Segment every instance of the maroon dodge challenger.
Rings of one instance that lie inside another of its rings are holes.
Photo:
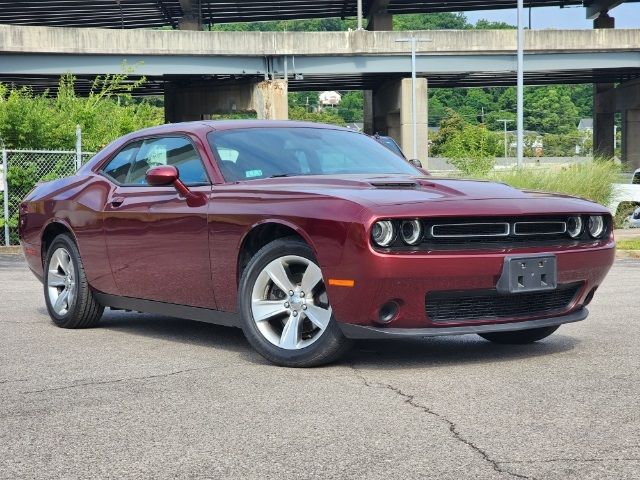
[[[497,343],[530,343],[547,337],[562,324],[586,319],[587,307],[613,262],[615,246],[610,213],[602,206],[578,198],[535,192],[525,192],[493,182],[432,178],[369,136],[333,126],[295,122],[241,121],[199,122],[167,125],[143,130],[114,141],[71,177],[38,185],[20,205],[20,238],[29,267],[43,283],[45,301],[52,320],[63,329],[95,326],[106,307],[162,314],[242,328],[249,343],[268,360],[284,366],[312,366],[334,361],[348,348],[351,339],[424,337],[475,333]]]

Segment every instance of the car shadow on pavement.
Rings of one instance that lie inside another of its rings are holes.
[[[526,345],[502,345],[487,341],[476,335],[451,336],[445,337],[417,339],[358,341],[349,354],[347,361],[354,365],[364,367],[403,368],[419,366],[430,367],[448,366],[472,363],[490,363],[512,361],[567,352],[575,348],[579,342],[578,338],[556,333],[544,340]]]
[[[111,311],[107,309],[97,328],[111,330],[165,340],[200,346],[225,349],[235,351],[251,350],[239,328],[227,327],[201,322],[150,314],[133,312]]]
[[[433,367],[456,365],[468,363],[494,363],[555,354],[570,351],[579,343],[578,339],[558,332],[546,339],[529,345],[501,345],[488,342],[476,335],[454,336],[434,338],[391,340],[359,340],[342,360],[336,361],[336,366],[350,364],[371,367],[379,366],[384,368]],[[98,328],[107,329],[137,335],[199,346],[224,349],[239,353],[252,363],[269,363],[256,354],[245,339],[240,329],[158,315],[107,310]]]

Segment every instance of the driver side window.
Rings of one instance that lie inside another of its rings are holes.
[[[173,165],[178,169],[182,182],[189,186],[211,184],[199,154],[193,145],[186,137],[161,137],[159,138],[150,138],[127,145],[121,151],[116,154],[106,166],[102,168],[102,173],[111,178],[117,183],[122,185],[137,186],[148,185],[146,179],[146,172],[152,167],[164,165]]]

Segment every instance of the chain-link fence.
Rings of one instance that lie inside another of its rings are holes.
[[[85,152],[73,151],[17,150],[1,149],[0,153],[2,157],[2,163],[0,167],[0,188],[2,192],[0,203],[2,214],[0,218],[1,233],[0,238],[0,245],[18,245],[18,225],[19,205],[22,200],[38,182],[48,181],[71,175],[78,169],[80,165],[87,161],[93,154]]]

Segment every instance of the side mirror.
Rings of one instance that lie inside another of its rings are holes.
[[[152,186],[164,186],[173,185],[180,195],[184,196],[189,207],[198,207],[206,204],[206,196],[199,192],[192,192],[179,178],[179,171],[175,166],[169,165],[151,167],[146,173],[146,179],[148,184]]]
[[[146,173],[146,179],[148,184],[154,186],[165,186],[174,184],[175,182],[179,180],[179,173],[176,167],[171,165],[167,165],[163,166],[158,166],[150,168]]]
[[[431,175],[427,170],[423,168],[420,160],[418,159],[411,159],[407,161],[412,164],[412,165],[416,167],[427,176],[431,176]]]

